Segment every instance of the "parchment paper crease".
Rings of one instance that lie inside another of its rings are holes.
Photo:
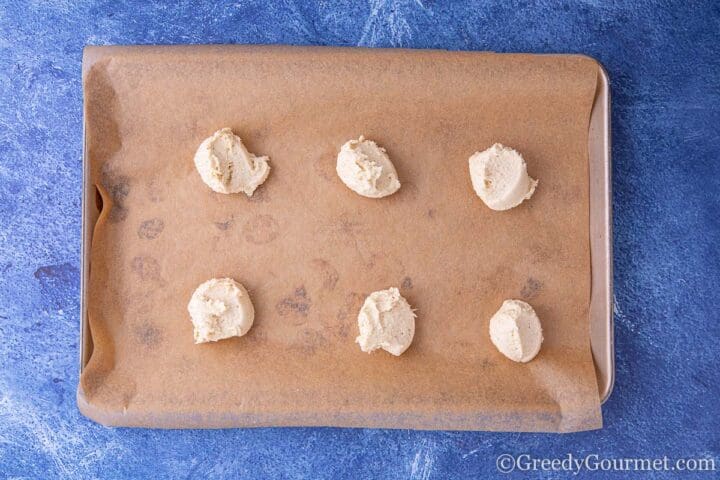
[[[221,427],[271,425],[323,425],[403,428],[574,431],[601,427],[598,391],[590,348],[588,315],[590,284],[588,178],[588,121],[597,83],[598,65],[588,57],[361,49],[219,46],[189,47],[93,47],[86,49],[84,63],[86,139],[91,178],[102,196],[103,208],[92,239],[88,308],[94,351],[81,377],[78,399],[82,412],[103,424],[162,427]],[[203,184],[191,161],[198,144],[215,130],[229,125],[252,152],[271,157],[272,175],[253,197],[215,194]],[[234,277],[248,288],[256,309],[255,325],[246,337],[195,346],[186,306],[195,287],[211,277]],[[508,212],[491,212],[472,191],[467,164],[468,156],[499,141],[522,152],[539,187],[531,200]],[[366,294],[396,285],[417,311],[417,332],[411,348],[399,359],[382,352],[366,355],[355,344],[357,312]],[[337,151],[344,142],[363,134],[387,148],[403,185],[399,192],[382,200],[365,199],[348,190],[333,172]],[[538,357],[528,364],[515,364],[498,353],[489,341],[488,320],[507,297],[531,302],[542,320],[546,340]]]

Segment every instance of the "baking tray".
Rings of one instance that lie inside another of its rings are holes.
[[[589,131],[590,226],[591,262],[591,290],[590,319],[591,347],[595,365],[601,402],[605,402],[613,391],[615,371],[613,328],[613,267],[612,244],[612,205],[610,111],[610,82],[606,71],[601,66],[596,96],[591,115]]]
[[[603,403],[611,393],[614,381],[614,361],[612,296],[612,240],[610,114],[610,100],[609,79],[606,72],[601,68],[589,128],[590,226],[591,276],[590,327],[591,345],[597,377],[600,398]],[[81,373],[92,354],[93,348],[87,313],[87,291],[89,283],[90,255],[93,231],[100,213],[101,197],[91,182],[87,146],[84,141],[83,164],[81,278],[80,366]]]

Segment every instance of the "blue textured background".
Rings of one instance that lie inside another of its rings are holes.
[[[0,2],[0,478],[114,477],[205,478],[213,477],[282,478],[483,478],[495,473],[495,458],[502,452],[540,456],[597,453],[609,457],[633,456],[714,457],[720,470],[720,379],[718,364],[720,265],[720,2],[572,2],[538,1],[529,6],[514,2],[483,3],[438,1],[292,2],[240,1],[228,6],[182,2],[172,7],[147,5],[145,1],[58,2]],[[598,58],[608,69],[613,87],[613,174],[617,380],[614,393],[604,407],[604,430],[566,435],[429,432],[347,429],[271,429],[208,431],[159,431],[103,428],[83,418],[74,406],[78,359],[81,150],[81,55],[85,44],[142,44],[147,43],[268,43],[382,46],[537,52],[581,52]]]

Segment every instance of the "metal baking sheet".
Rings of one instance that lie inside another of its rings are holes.
[[[611,156],[610,119],[610,95],[609,78],[605,70],[601,68],[598,83],[598,89],[591,115],[589,132],[590,225],[591,267],[592,272],[590,313],[591,345],[597,376],[601,402],[605,402],[612,392],[615,372],[613,330],[613,291],[612,222]]]
[[[606,401],[612,391],[614,380],[614,361],[612,291],[612,224],[611,179],[610,116],[610,100],[609,79],[606,72],[601,69],[596,96],[591,115],[589,131],[590,231],[591,261],[592,279],[590,311],[591,345],[596,371],[601,402]],[[87,291],[90,268],[90,250],[94,228],[100,212],[100,197],[90,180],[87,146],[84,141],[83,165],[81,277],[80,354],[79,360],[81,373],[89,359],[93,348],[87,314]]]

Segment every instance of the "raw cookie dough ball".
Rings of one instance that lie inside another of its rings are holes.
[[[541,324],[533,308],[525,302],[520,300],[505,300],[502,306],[491,319],[489,328],[491,341],[501,353],[513,361],[525,363],[530,361],[538,354],[543,340]]]
[[[483,152],[477,152],[469,158],[469,167],[472,184],[476,193],[488,207],[494,210],[507,210],[516,206],[533,195],[538,182],[528,176],[526,164],[520,153],[510,148],[497,143]]]
[[[189,303],[188,308],[194,328],[194,338],[196,344],[212,341],[216,341],[235,336],[243,336],[248,332],[254,322],[254,308],[247,291],[243,285],[230,278],[208,280],[202,284],[195,290]]]
[[[356,339],[362,351],[369,352],[381,348],[396,356],[401,355],[409,346],[413,339],[415,328],[415,315],[405,298],[401,296],[397,288],[391,288],[386,290],[373,292],[367,297],[358,315],[358,323],[360,334]]]
[[[237,136],[228,128],[223,128],[202,142],[197,151],[194,158],[195,165],[203,181],[215,192],[227,194],[243,192],[250,197],[257,187],[267,179],[270,169],[268,162],[269,158],[265,156],[258,157],[248,151],[243,144],[241,138]]]
[[[342,146],[337,158],[336,170],[339,177],[348,188],[363,196],[371,198],[379,198],[391,195],[401,187],[396,170],[384,149],[378,146],[375,142],[361,136],[356,140],[350,140]]]

